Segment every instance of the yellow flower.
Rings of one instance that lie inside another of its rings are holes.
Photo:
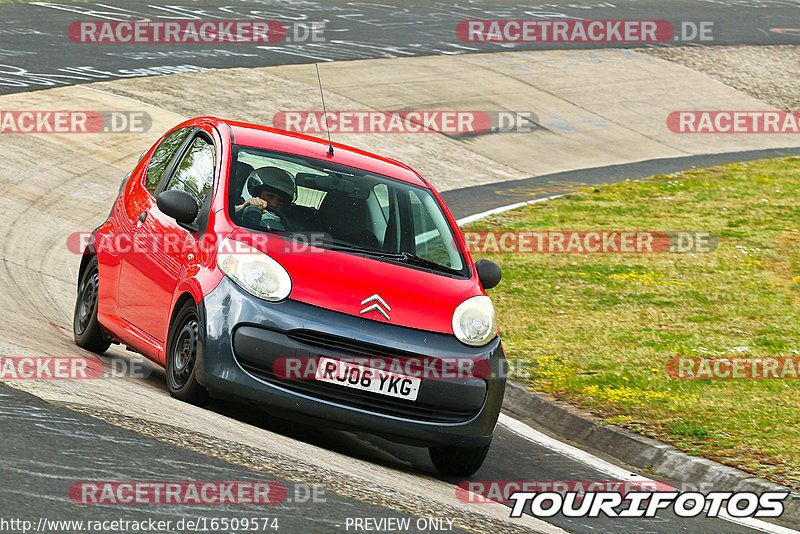
[[[637,389],[625,386],[621,387],[610,387],[606,386],[602,388],[593,385],[583,388],[584,393],[601,398],[610,402],[622,404],[638,404],[644,406],[649,402],[660,401],[665,401],[673,403],[678,403],[691,401],[695,396],[685,397],[667,392],[644,390]]]

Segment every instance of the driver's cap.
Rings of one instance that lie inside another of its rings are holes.
[[[290,174],[286,171],[277,167],[272,166],[270,167],[262,167],[254,170],[249,174],[247,182],[249,191],[252,196],[258,196],[263,189],[271,189],[288,196],[291,203],[296,197],[296,185]]]

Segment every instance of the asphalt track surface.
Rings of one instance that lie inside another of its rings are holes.
[[[35,525],[43,518],[54,521],[169,520],[208,518],[277,518],[281,531],[302,533],[345,532],[347,517],[374,517],[411,518],[413,523],[422,516],[415,516],[326,492],[316,502],[290,502],[297,495],[303,501],[308,494],[305,487],[153,439],[62,407],[54,406],[30,395],[0,384],[0,426],[3,430],[3,453],[0,466],[2,517],[29,520]],[[80,481],[162,481],[210,481],[279,482],[287,488],[287,502],[270,505],[91,505],[75,504],[68,498],[70,486]],[[529,441],[501,425],[497,429],[492,448],[484,466],[472,479],[477,480],[571,480],[594,481],[609,480],[609,474]],[[583,519],[557,517],[547,520],[569,532],[580,533],[704,532],[710,534],[759,532],[750,528],[718,519],[682,519],[666,512],[655,519]],[[435,475],[424,449],[402,446],[366,435],[352,435],[339,432],[311,433],[278,420],[270,424],[298,439],[307,439],[345,454],[359,441],[377,445],[422,474]],[[254,424],[257,417],[252,410],[219,401],[209,408]],[[430,530],[412,528],[407,532],[425,532]],[[455,484],[460,479],[448,479]],[[462,532],[454,527],[450,532]]]
[[[166,6],[136,2],[36,2],[0,4],[0,93],[20,92],[92,81],[193,70],[423,55],[579,47],[587,45],[549,44],[510,45],[461,43],[453,31],[459,20],[504,18],[665,19],[677,25],[682,21],[713,21],[715,44],[800,44],[800,2],[780,0],[697,1],[596,2],[576,3],[557,1],[539,4],[484,2],[417,2],[391,6],[362,2],[188,2]],[[341,532],[345,517],[413,517],[396,510],[326,491],[326,502],[305,503],[289,502],[255,510],[247,506],[79,506],[67,498],[69,486],[77,480],[269,480],[283,483],[291,493],[296,484],[124,429],[0,384],[0,432],[4,452],[0,458],[0,511],[2,517],[66,519],[178,519],[182,517],[263,517],[265,513],[280,519],[280,532]],[[237,19],[280,20],[283,24],[325,22],[325,43],[286,42],[276,45],[85,45],[70,42],[65,29],[75,20],[138,20],[142,19],[178,20]],[[705,165],[786,153],[730,154],[652,161],[570,172],[447,192],[444,196],[458,218],[523,201],[568,192],[572,184],[604,183]],[[472,478],[482,480],[609,480],[609,473],[534,442],[500,424],[485,466]],[[370,459],[363,451],[376,446],[397,461],[388,466],[400,470],[412,469],[422,475],[436,475],[423,449],[397,445],[363,434],[302,428],[272,419],[267,422],[249,408],[215,400],[208,409],[241,422],[271,430],[337,453]],[[682,519],[666,513],[649,520],[570,519],[558,517],[547,520],[569,532],[672,532],[737,533],[757,530],[723,520]]]
[[[519,2],[476,0],[468,2],[422,0],[411,2],[397,2],[274,0],[187,1],[164,4],[137,1],[75,2],[64,0],[60,2],[0,2],[0,94],[102,80],[218,68],[249,67],[361,59],[545,49],[694,45],[775,45],[800,43],[800,2],[793,0],[649,0]],[[556,43],[487,43],[461,42],[454,33],[457,23],[467,19],[612,20],[667,20],[676,28],[676,40],[658,44]],[[76,43],[67,36],[68,25],[76,21],[130,21],[134,20],[186,21],[225,20],[274,20],[291,29],[285,40],[274,44],[119,44]],[[712,23],[711,40],[682,39],[683,23]],[[313,23],[324,25],[315,42],[304,36]]]
[[[117,521],[172,521],[174,531],[180,519],[191,520],[207,517],[256,520],[260,531],[265,523],[271,528],[276,518],[279,531],[317,533],[331,532],[345,526],[345,515],[379,517],[387,514],[385,509],[327,492],[317,493],[313,503],[297,503],[313,495],[290,481],[270,478],[269,482],[280,482],[287,489],[287,500],[279,504],[169,505],[157,506],[121,504],[115,505],[76,505],[68,499],[69,489],[78,480],[150,481],[159,482],[180,480],[217,481],[267,482],[262,475],[247,469],[158,441],[69,410],[53,406],[31,395],[0,385],[0,423],[3,429],[4,456],[0,462],[1,496],[6,520],[10,516],[39,525],[43,517],[49,526],[44,531],[80,531],[76,527],[59,529],[51,521]],[[392,517],[411,518],[406,514],[396,512]]]

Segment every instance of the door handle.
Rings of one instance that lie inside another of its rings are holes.
[[[148,212],[144,211],[139,214],[138,219],[141,223],[145,222],[145,221],[147,217],[147,213]]]

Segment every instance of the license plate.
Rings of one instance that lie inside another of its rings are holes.
[[[315,378],[320,381],[332,383],[351,388],[413,401],[417,400],[421,379],[379,369],[364,366],[353,363],[322,357],[318,362]]]

